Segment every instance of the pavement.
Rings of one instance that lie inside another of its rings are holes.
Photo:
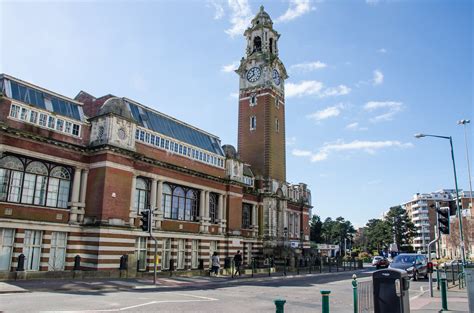
[[[352,311],[352,292],[351,279],[352,273],[356,273],[360,281],[369,281],[373,269],[364,269],[350,272],[305,274],[290,273],[286,276],[281,273],[263,274],[233,278],[227,276],[215,277],[158,277],[156,286],[150,278],[140,279],[48,280],[24,280],[0,282],[0,294],[2,300],[8,298],[11,302],[0,305],[5,312],[32,312],[36,310],[20,308],[22,303],[34,304],[38,312],[52,311],[85,312],[111,311],[148,312],[156,311],[167,312],[193,311],[198,312],[240,312],[244,310],[258,312],[274,312],[273,300],[283,296],[287,301],[285,312],[321,312],[320,290],[333,290],[330,300],[331,312],[340,313]],[[410,283],[410,307],[412,312],[417,313],[441,312],[441,301],[439,291],[434,290],[434,297],[430,297],[426,279]],[[453,287],[448,290],[448,312],[468,312],[467,290]],[[67,300],[68,306],[60,305]]]
[[[436,290],[436,284],[434,290],[433,297],[430,297],[429,289],[424,288],[423,293],[417,296],[410,298],[410,308],[412,312],[421,313],[427,313],[440,312],[442,307],[440,291]],[[442,311],[445,312],[456,312],[469,313],[468,295],[466,289],[460,289],[457,287],[453,287],[448,290],[447,299],[448,307],[448,311]]]

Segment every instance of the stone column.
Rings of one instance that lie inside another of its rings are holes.
[[[73,224],[77,224],[78,222],[78,218],[79,208],[78,210],[79,202],[80,189],[81,179],[81,169],[76,167],[75,171],[73,181],[71,197],[71,201],[67,204],[71,207],[70,208],[69,223]]]
[[[151,183],[150,198],[150,203],[149,201],[152,218],[152,228],[155,228],[156,205],[157,193],[157,181],[156,179],[152,179]]]
[[[88,174],[89,170],[85,169],[82,172],[80,196],[80,205],[79,203],[80,209],[81,207],[80,212],[78,216],[78,222],[82,222],[84,218],[86,202],[86,197],[88,178]]]
[[[163,181],[158,181],[158,185],[156,207],[156,219],[155,226],[157,229],[161,229],[161,226],[164,214],[163,209],[164,209],[162,204],[163,202]]]
[[[205,224],[206,208],[205,204],[206,192],[205,190],[201,190],[200,193],[200,197],[199,214],[200,228],[200,232],[205,232]]]
[[[209,195],[210,195],[209,191],[205,191],[205,201],[204,205],[205,209],[204,222],[204,232],[208,233],[209,231],[210,218],[209,205]]]
[[[252,227],[254,236],[257,237],[258,235],[258,205],[254,204],[252,206],[251,216],[252,220]]]
[[[129,222],[131,226],[134,225],[134,220],[137,216],[137,212],[134,211],[135,193],[136,185],[136,181],[137,177],[134,175],[132,179],[131,190],[131,195],[129,211]]]
[[[223,200],[224,198],[222,194],[219,194],[218,201],[218,224],[219,222],[218,233],[221,234],[222,234],[223,230]]]

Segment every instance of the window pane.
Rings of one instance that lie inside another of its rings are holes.
[[[33,203],[33,197],[35,186],[36,175],[28,173],[26,173],[24,179],[23,184],[22,201],[20,202],[29,204]]]
[[[37,177],[35,191],[34,200],[34,204],[37,205],[43,205],[45,204],[47,180],[47,177],[38,175]]]
[[[21,186],[23,174],[22,172],[14,171],[12,171],[10,179],[10,184],[8,197],[8,201],[13,202],[19,202],[20,198]]]
[[[0,229],[0,270],[5,271],[9,271],[11,262],[13,248],[14,238],[14,229]]]
[[[57,206],[61,208],[67,208],[68,205],[67,204],[69,199],[69,195],[70,181],[62,180],[60,180],[60,185],[58,199],[58,204]]]
[[[7,196],[8,181],[9,179],[10,174],[10,170],[0,168],[0,201],[5,201]]]
[[[51,177],[49,180],[47,198],[47,206],[51,206],[56,207],[57,203],[59,188],[59,179]]]

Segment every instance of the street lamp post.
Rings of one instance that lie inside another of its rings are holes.
[[[444,139],[448,139],[450,143],[451,151],[451,155],[453,166],[454,177],[455,183],[456,197],[456,201],[457,215],[459,222],[460,242],[462,259],[463,267],[466,262],[465,256],[465,252],[463,232],[462,221],[462,216],[460,208],[459,199],[459,193],[457,179],[456,169],[455,162],[453,145],[452,138],[451,136],[444,136],[425,134],[416,134],[415,136],[416,138],[431,137]]]
[[[468,148],[467,129],[466,124],[470,124],[470,120],[464,120],[464,119],[457,122],[459,125],[463,125],[464,130],[464,134],[466,150],[466,155],[468,170],[468,175],[470,191],[469,197],[470,195],[471,209],[474,209],[474,203],[472,191],[471,173],[470,164],[469,153]]]

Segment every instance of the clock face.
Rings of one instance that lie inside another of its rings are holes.
[[[252,83],[257,81],[260,78],[261,74],[261,69],[258,67],[254,67],[249,70],[248,69],[247,76],[247,80]]]
[[[122,127],[118,130],[117,134],[120,140],[125,140],[127,136],[126,130]]]
[[[278,85],[279,85],[281,81],[280,76],[280,75],[277,69],[273,69],[272,73],[272,77],[274,81],[275,84]]]

